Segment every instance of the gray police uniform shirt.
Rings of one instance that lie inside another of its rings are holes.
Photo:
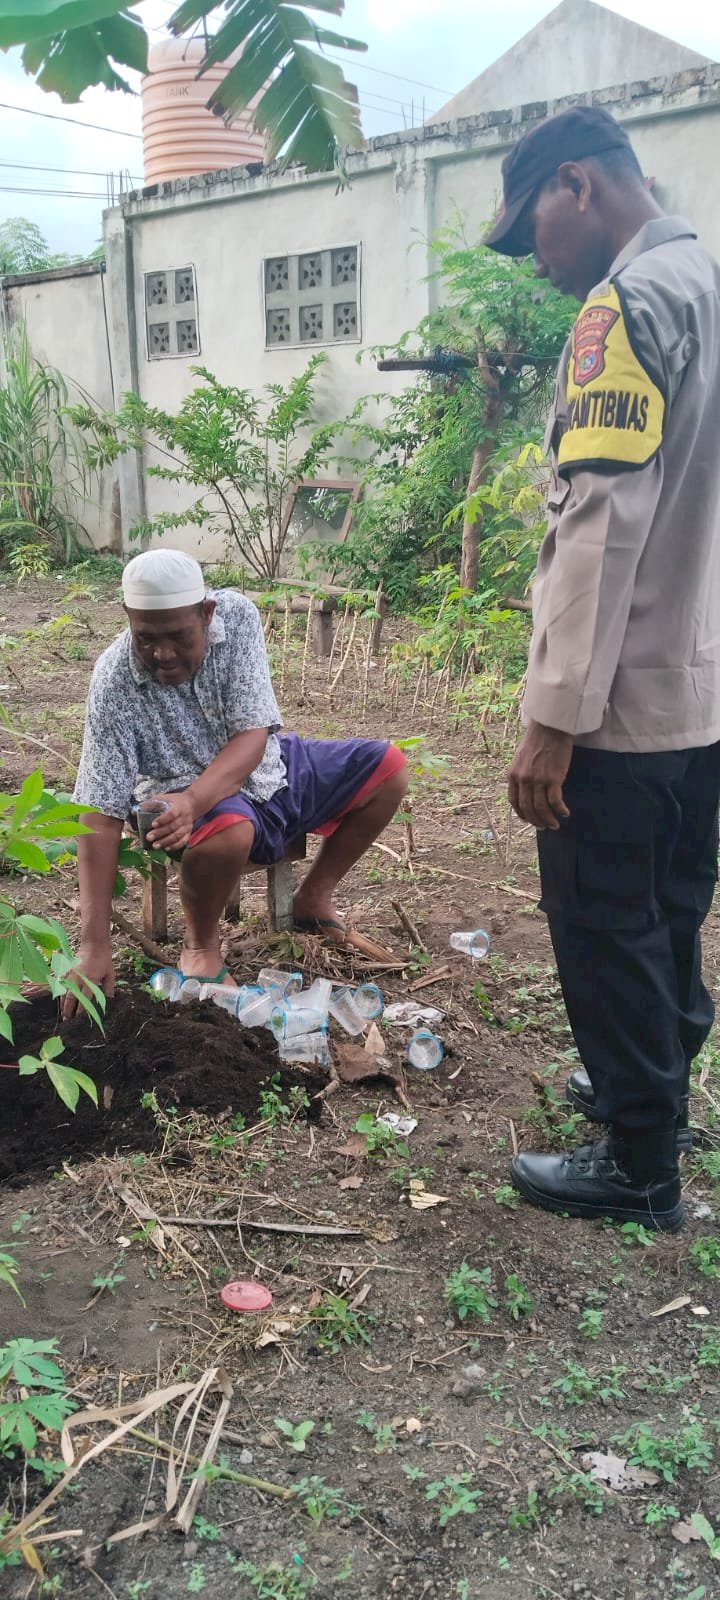
[[[87,705],[84,739],[74,799],[111,817],[126,819],[133,799],[186,788],[202,774],[234,735],[254,728],[269,729],[264,756],[241,790],[256,802],[269,799],[286,784],[285,768],[275,733],[283,724],[272,686],[259,611],[248,599],[229,590],[209,594],[217,606],[209,627],[207,655],[192,679],[185,684],[164,686],[154,681],[134,652],[128,628],[100,655],[92,674]]]
[[[683,219],[668,217],[646,223],[617,257],[606,280],[589,295],[561,359],[547,438],[553,465],[548,531],[541,548],[533,594],[533,632],[523,717],[569,733],[578,744],[624,752],[703,747],[720,739],[720,267],[697,242],[692,228]]]

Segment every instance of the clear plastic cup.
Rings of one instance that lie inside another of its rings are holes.
[[[166,801],[148,799],[147,801],[136,804],[132,809],[137,823],[138,835],[143,849],[151,850],[155,847],[148,842],[148,834],[159,816],[173,807]]]
[[[298,1063],[329,1067],[331,1063],[331,1058],[325,1029],[279,1041],[278,1049],[280,1059],[288,1063]]]
[[[406,1054],[409,1064],[419,1070],[425,1071],[432,1070],[439,1066],[444,1057],[445,1051],[441,1040],[430,1029],[420,1029],[414,1033],[407,1046]]]
[[[159,969],[151,975],[148,985],[153,992],[170,1001],[178,1000],[183,981],[182,974],[176,969],[168,967]]]
[[[365,1021],[372,1021],[380,1015],[385,1007],[382,993],[379,987],[370,981],[362,984],[356,988],[352,996],[355,1007]]]
[[[320,1011],[327,1022],[330,1001],[333,986],[330,980],[319,978],[313,982],[309,988],[285,997],[285,1003],[293,1009],[300,1007],[307,1007]]]
[[[270,1013],[270,1027],[277,1040],[285,1041],[324,1030],[326,1025],[323,1013],[316,1008],[275,1004]]]
[[[234,1015],[237,1013],[239,998],[247,991],[237,987],[214,983],[203,983],[201,989],[200,1000],[212,1000],[214,1004]]]
[[[488,956],[491,946],[491,937],[482,927],[474,930],[455,932],[451,934],[449,943],[452,949],[468,956],[474,960],[481,960]]]
[[[180,1003],[187,1004],[201,999],[203,986],[198,979],[191,977],[184,978],[179,992],[178,999]]]
[[[258,985],[264,989],[275,992],[277,996],[284,999],[296,994],[302,989],[304,980],[302,972],[297,971],[289,972],[269,967],[261,970],[258,976]]]
[[[333,990],[329,1003],[329,1013],[343,1028],[350,1036],[355,1036],[362,1032],[366,1025],[366,1020],[355,1004],[353,992],[347,985],[338,990]]]
[[[246,986],[246,994],[238,1002],[236,1013],[237,1020],[245,1027],[252,1028],[258,1028],[267,1026],[274,1003],[274,996],[259,986]]]

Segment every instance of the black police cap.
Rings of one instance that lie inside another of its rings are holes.
[[[554,176],[560,164],[602,154],[615,149],[631,152],[632,147],[626,133],[608,112],[599,107],[579,106],[556,114],[527,132],[503,162],[503,203],[500,214],[483,243],[504,254],[519,255],[528,253],[527,241],[514,233],[515,226],[524,208],[534,193]]]

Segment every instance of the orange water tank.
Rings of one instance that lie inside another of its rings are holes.
[[[264,156],[264,136],[253,128],[251,113],[241,113],[229,128],[206,108],[212,92],[228,73],[230,62],[213,66],[200,79],[196,75],[205,53],[202,39],[185,40],[172,38],[153,45],[149,51],[148,74],[143,78],[141,88],[145,180],[148,184],[196,175],[230,166],[262,161]]]

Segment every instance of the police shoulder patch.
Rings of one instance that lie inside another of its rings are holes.
[[[610,283],[607,289],[588,299],[574,326],[567,384],[568,417],[558,454],[560,468],[600,465],[628,469],[643,467],[656,453],[662,441],[665,400],[635,348],[617,285]]]

